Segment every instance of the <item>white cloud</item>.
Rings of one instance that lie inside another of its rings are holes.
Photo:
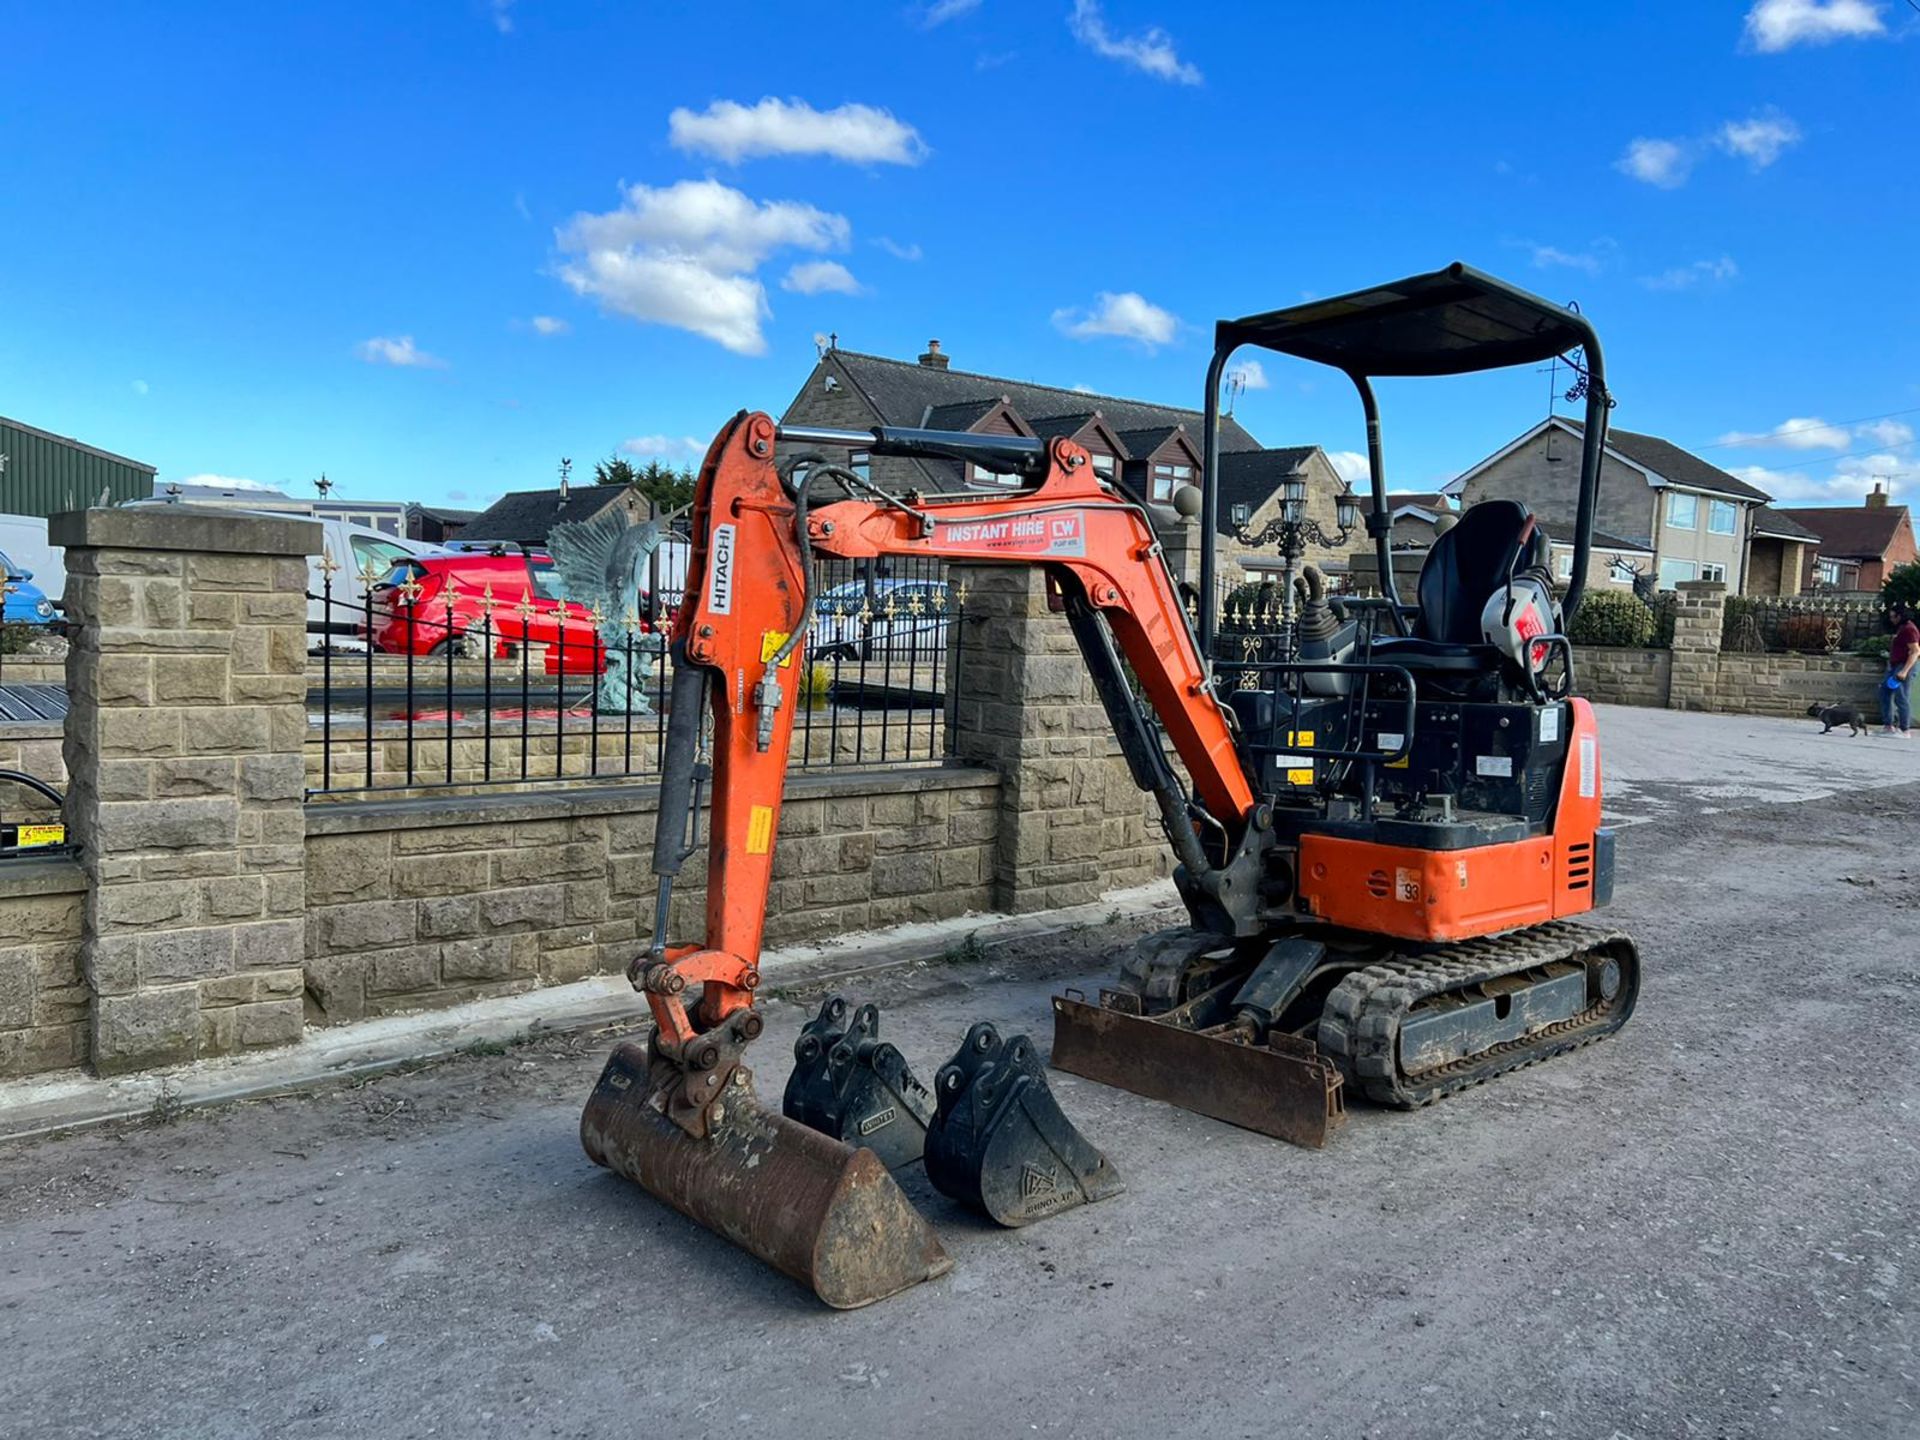
[[[909,262],[919,262],[923,257],[923,251],[917,243],[904,243],[898,242],[887,236],[879,236],[874,239],[874,244],[896,259]]]
[[[1597,275],[1603,267],[1604,261],[1602,255],[1595,250],[1569,252],[1550,245],[1532,245],[1531,250],[1532,264],[1537,268],[1567,268],[1577,270],[1589,275]]]
[[[708,444],[692,436],[677,437],[664,434],[654,434],[630,438],[621,442],[618,448],[623,453],[636,458],[666,460],[703,456]]]
[[[511,13],[514,0],[491,0],[491,10],[492,20],[497,32],[503,35],[513,33],[514,21]]]
[[[417,348],[411,334],[395,337],[374,337],[360,343],[355,349],[360,359],[368,363],[413,368],[446,368],[448,361]]]
[[[1799,44],[1824,44],[1840,39],[1885,36],[1888,32],[1881,15],[1882,6],[1869,0],[1757,0],[1746,16],[1745,35],[1755,49],[1764,52],[1780,52]]]
[[[824,113],[797,99],[785,101],[769,96],[750,108],[734,101],[716,101],[704,113],[678,107],[670,114],[670,142],[675,148],[711,155],[732,165],[759,155],[823,155],[857,164],[918,164],[931,153],[915,129],[883,109],[850,103]]]
[[[1363,453],[1350,451],[1326,451],[1328,461],[1339,477],[1351,485],[1355,485],[1370,481],[1370,469],[1368,459]]]
[[[175,482],[183,486],[198,486],[217,489],[264,492],[279,492],[278,486],[254,480],[249,478],[225,476],[215,473],[199,473],[184,477]],[[165,485],[157,487],[157,493],[165,494]]]
[[[1845,450],[1851,443],[1851,435],[1845,428],[1830,424],[1818,418],[1795,417],[1785,420],[1771,430],[1760,432],[1731,432],[1721,437],[1718,443],[1725,446],[1803,450]]]
[[[1723,283],[1737,277],[1739,271],[1736,263],[1731,257],[1723,256],[1716,259],[1703,259],[1684,266],[1674,267],[1654,275],[1640,277],[1640,282],[1645,288],[1658,291],[1677,291],[1689,289],[1703,283]]]
[[[544,315],[534,315],[529,322],[532,329],[541,336],[548,337],[567,333],[571,327],[566,320],[556,317]]]
[[[1915,431],[1904,422],[1892,418],[1856,425],[1855,434],[1876,444],[1889,447],[1900,446],[1911,443],[1915,437]]]
[[[781,282],[782,289],[805,295],[832,293],[855,295],[862,293],[862,287],[846,267],[834,261],[819,260],[798,263],[791,267]]]
[[[149,383],[143,379],[136,379],[131,382],[131,390],[137,395],[144,396],[150,393]]]
[[[1148,301],[1136,292],[1100,292],[1093,307],[1085,312],[1067,308],[1056,310],[1052,317],[1053,324],[1070,337],[1084,339],[1108,336],[1134,340],[1149,348],[1168,343],[1174,338],[1180,322],[1172,313]]]
[[[1071,388],[1073,392],[1092,395],[1100,393],[1093,387],[1083,383],[1076,383]]]
[[[1623,154],[1615,163],[1615,168],[1636,179],[1659,188],[1674,189],[1684,185],[1690,173],[1693,161],[1689,148],[1680,142],[1668,139],[1639,137],[1631,141]]]
[[[1743,121],[1727,121],[1717,133],[1716,142],[1723,150],[1746,159],[1756,172],[1772,164],[1786,148],[1799,142],[1803,137],[1796,123],[1782,114],[1755,115]]]
[[[1097,0],[1076,0],[1068,24],[1075,38],[1084,46],[1101,57],[1114,60],[1165,81],[1189,85],[1202,85],[1203,77],[1197,67],[1180,59],[1170,34],[1157,26],[1151,26],[1135,35],[1116,36],[1108,28]]]
[[[775,249],[794,248],[818,252],[846,248],[852,232],[845,218],[797,201],[759,202],[717,181],[682,181],[664,188],[630,185],[619,208],[602,214],[579,213],[556,233],[556,242],[566,256],[557,273],[575,292],[595,299],[606,309],[646,323],[664,324],[702,335],[739,354],[758,355],[767,349],[760,325],[769,308],[757,270]]]
[[[973,12],[979,8],[982,0],[934,0],[925,9],[922,15],[923,27],[930,29]]]
[[[1270,388],[1270,383],[1260,362],[1256,359],[1247,359],[1235,362],[1232,368],[1227,372],[1230,379],[1236,377],[1240,380],[1242,390],[1265,390]]]
[[[1729,472],[1768,493],[1777,505],[1810,504],[1859,505],[1876,484],[1883,486],[1893,495],[1920,485],[1920,461],[1886,454],[1842,458],[1833,471],[1821,477],[1799,470],[1780,470],[1762,466],[1731,467]]]

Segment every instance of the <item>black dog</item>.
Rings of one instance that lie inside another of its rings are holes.
[[[1807,716],[1820,720],[1823,724],[1822,735],[1842,726],[1850,727],[1850,733],[1856,736],[1867,733],[1868,727],[1854,707],[1843,703],[1826,704],[1816,703],[1808,707]]]

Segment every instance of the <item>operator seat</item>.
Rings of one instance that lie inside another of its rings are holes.
[[[1534,567],[1545,568],[1551,542],[1522,502],[1499,498],[1472,505],[1452,528],[1436,539],[1421,570],[1417,588],[1418,610],[1411,637],[1377,637],[1372,648],[1373,660],[1404,667],[1415,676],[1417,685],[1460,698],[1476,698],[1461,691],[1483,688],[1472,684],[1477,678],[1490,685],[1500,675],[1503,653],[1482,639],[1481,620],[1488,599],[1514,576]]]

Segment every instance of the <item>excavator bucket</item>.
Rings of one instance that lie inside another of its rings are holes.
[[[626,1041],[615,1048],[582,1114],[582,1143],[590,1159],[634,1181],[647,1192],[808,1287],[833,1309],[852,1309],[872,1303],[951,1270],[952,1260],[872,1150],[855,1147],[765,1109],[755,1099],[750,1071],[736,1066],[724,1080],[725,1098],[711,1109],[705,1135],[697,1138],[667,1116],[669,1086],[644,1045]]]
[[[1046,1084],[1045,1070],[1024,1034],[1004,1042],[990,1022],[973,1025],[956,1056],[935,1077],[937,1113],[926,1139],[925,1160],[928,1177],[943,1194],[981,1209],[1002,1226],[1017,1227],[1118,1193],[1125,1187],[1114,1165],[1067,1120]]]
[[[1139,997],[1121,992],[1104,992],[1100,1006],[1072,991],[1053,999],[1055,1022],[1052,1063],[1055,1068],[1307,1147],[1320,1148],[1345,1118],[1340,1072],[1308,1042],[1283,1033],[1272,1033],[1265,1044],[1247,1043],[1229,1026],[1197,1031],[1139,1014]]]
[[[878,1008],[870,1004],[854,1008],[838,994],[826,998],[817,1017],[804,1027],[795,1047],[795,1064],[784,1093],[784,1116],[849,1144],[871,1148],[889,1170],[898,1170],[921,1159],[933,1108],[932,1098],[896,1047],[878,1039]]]

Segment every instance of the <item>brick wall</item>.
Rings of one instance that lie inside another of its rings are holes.
[[[649,870],[657,791],[638,787],[311,806],[307,842],[306,1009],[309,1023],[334,1023],[397,1010],[436,1006],[622,971],[649,937],[656,884]],[[936,920],[991,908],[992,865],[998,833],[1000,781],[991,771],[952,768],[799,776],[790,780],[778,832],[766,939],[773,944],[818,940],[911,921]],[[674,888],[674,937],[698,935],[705,898],[704,843]]]

